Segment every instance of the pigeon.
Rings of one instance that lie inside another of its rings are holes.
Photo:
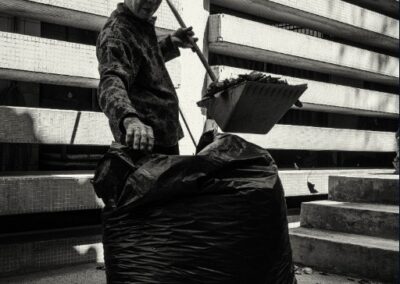
[[[319,192],[315,189],[315,184],[311,183],[312,182],[307,181],[307,186],[310,192],[310,193],[315,194]]]

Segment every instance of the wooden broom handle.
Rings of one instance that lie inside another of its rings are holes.
[[[212,70],[210,66],[207,61],[207,60],[198,46],[191,37],[187,37],[189,41],[193,47],[194,51],[196,52],[200,59],[208,74],[214,83],[218,81],[218,79]],[[177,10],[170,0],[166,0],[171,10],[178,22],[182,28],[187,28],[182,18]]]
[[[217,82],[219,80],[218,79],[212,70],[207,60],[198,46],[193,40],[191,37],[188,37],[189,42],[192,44],[194,50],[197,54],[206,70],[213,82]],[[205,123],[204,124],[203,133],[209,131],[213,130],[215,135],[218,131],[218,127],[216,123],[213,119],[206,119]],[[170,0],[166,0],[171,10],[178,22],[182,28],[186,28],[187,27],[184,22],[179,13],[175,7]],[[197,149],[197,147],[195,141],[194,143]]]

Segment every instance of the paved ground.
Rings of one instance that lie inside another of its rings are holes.
[[[5,279],[0,279],[0,283],[16,284],[17,283],[48,284],[105,284],[105,275],[103,270],[96,269],[96,266],[92,264],[83,265],[43,272]],[[345,284],[375,284],[378,282],[371,282],[358,279],[335,275],[328,275],[323,273],[302,268],[298,268],[296,276],[299,284],[334,284],[338,283]]]

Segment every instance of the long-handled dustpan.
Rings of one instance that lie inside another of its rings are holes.
[[[230,86],[198,102],[198,105],[207,109],[207,114],[208,118],[214,119],[220,128],[225,132],[266,134],[298,100],[307,88],[307,84],[297,85],[279,84],[267,82],[243,80],[241,83]],[[195,42],[189,38],[195,52],[196,52],[210,77],[213,82],[217,83],[218,79],[207,62],[207,60]],[[187,28],[178,12],[170,0],[166,0],[174,15],[182,28]]]

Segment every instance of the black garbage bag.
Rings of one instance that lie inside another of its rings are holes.
[[[277,168],[268,151],[233,135],[218,134],[215,140],[206,146],[194,156],[138,155],[126,147],[118,144],[113,144],[98,166],[93,183],[97,194],[107,204],[103,210],[103,241],[107,281],[112,284],[121,283],[166,283],[247,284],[267,283],[278,284],[295,283],[284,195]]]

